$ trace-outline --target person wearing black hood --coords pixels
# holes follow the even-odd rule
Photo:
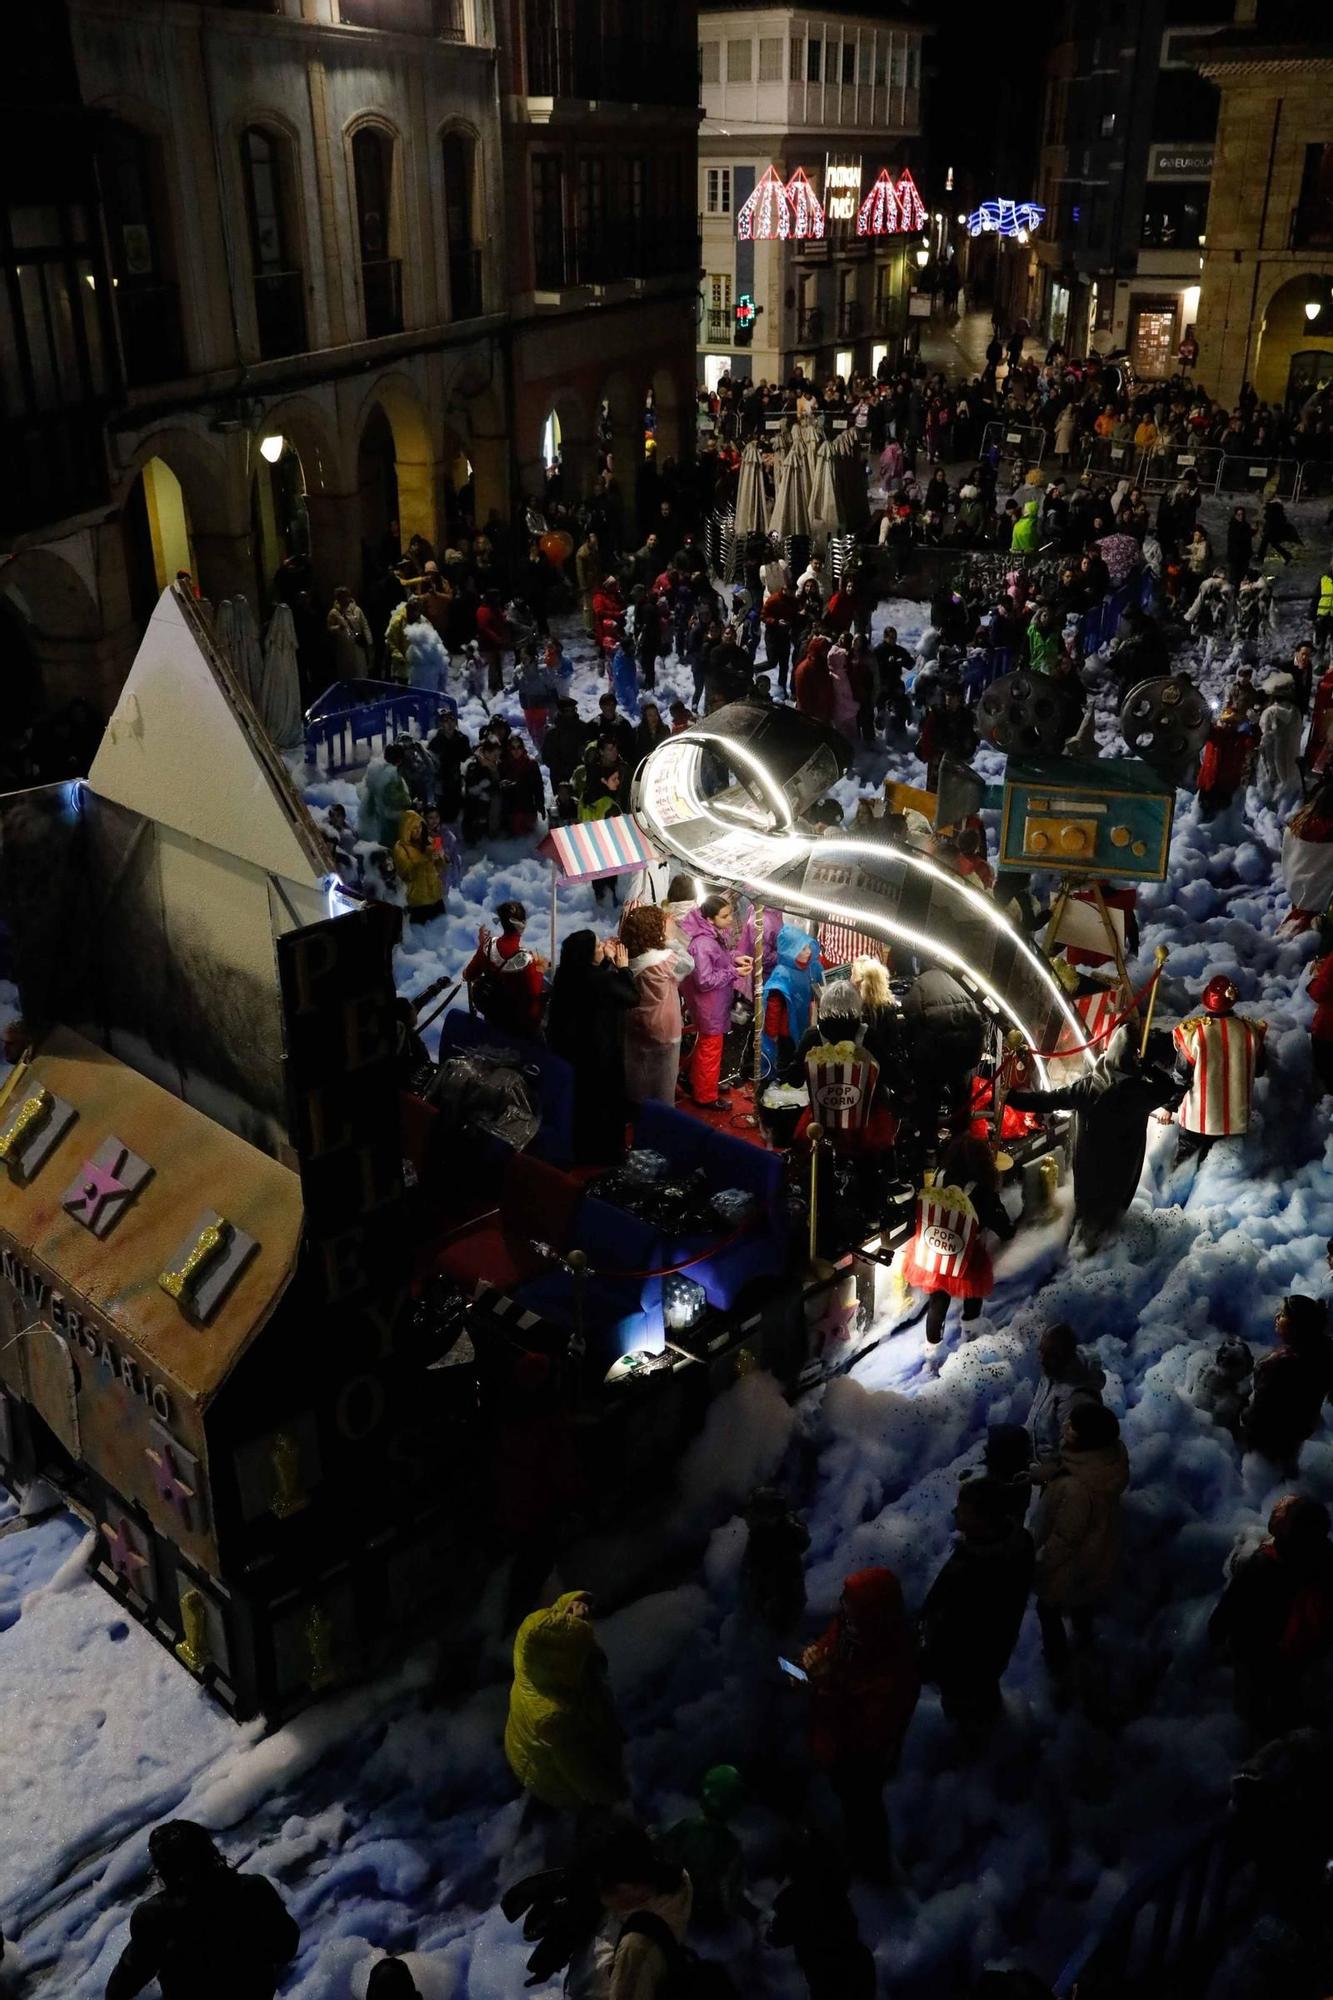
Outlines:
[[[580,1164],[605,1164],[619,1159],[624,1153],[628,1109],[623,1050],[624,1019],[638,998],[624,946],[615,940],[600,941],[591,929],[580,929],[565,939],[552,985],[547,1018],[547,1041],[553,1051],[571,1063],[574,1075],[573,1152]]]
[[[163,2000],[273,2000],[281,1970],[295,1956],[301,1934],[274,1887],[264,1877],[234,1872],[202,1826],[179,1819],[156,1827],[149,1836],[148,1851],[161,1888],[134,1908],[130,1920],[130,1940],[108,1979],[104,2000],[132,2000],[155,1978]]]
[[[1328,1509],[1315,1498],[1289,1494],[1277,1502],[1268,1519],[1268,1539],[1236,1563],[1207,1627],[1210,1643],[1229,1654],[1233,1667],[1235,1708],[1261,1739],[1282,1735],[1306,1720],[1313,1669],[1326,1658],[1333,1640],[1333,1550]]]
[[[1000,1681],[1014,1649],[1033,1583],[1035,1555],[1032,1535],[1014,1518],[1010,1495],[1000,1481],[986,1477],[962,1482],[953,1515],[959,1538],[927,1593],[920,1616],[923,1678],[937,1684],[944,1713],[973,1745],[981,1743],[1001,1712]]]
[[[1280,1344],[1255,1367],[1250,1401],[1240,1421],[1244,1445],[1279,1465],[1294,1465],[1302,1444],[1314,1435],[1321,1422],[1324,1402],[1333,1397],[1333,1342],[1327,1330],[1325,1309],[1318,1301],[1303,1295],[1285,1296],[1275,1316],[1274,1327]]]
[[[1073,1164],[1075,1226],[1084,1250],[1096,1249],[1127,1210],[1137,1188],[1144,1161],[1149,1119],[1157,1108],[1177,1105],[1184,1093],[1170,1071],[1141,1060],[1128,1023],[1117,1028],[1092,1068],[1063,1088],[1051,1090],[1011,1090],[1006,1103],[1018,1110],[1036,1111],[1069,1110],[1075,1113]]]

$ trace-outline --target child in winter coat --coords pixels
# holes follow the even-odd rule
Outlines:
[[[721,892],[708,897],[684,918],[680,926],[682,938],[693,960],[693,970],[682,987],[697,1034],[690,1065],[689,1088],[697,1104],[724,1107],[731,1101],[719,1091],[722,1055],[737,981],[749,979],[753,963],[747,954],[735,954],[729,943],[733,911],[730,898]]]
[[[741,1600],[746,1609],[777,1638],[798,1625],[804,1613],[806,1601],[804,1558],[810,1544],[809,1531],[788,1505],[785,1495],[775,1487],[760,1487],[753,1492],[743,1512],[747,1528],[747,1541],[740,1574]]]
[[[917,1205],[917,1228],[905,1261],[904,1273],[907,1285],[929,1293],[925,1336],[931,1345],[941,1341],[951,1298],[962,1299],[964,1321],[977,1318],[994,1285],[994,1271],[983,1237],[988,1230],[1008,1242],[1016,1232],[999,1198],[997,1173],[988,1146],[969,1137],[955,1140],[947,1150],[933,1184],[920,1192]]]
[[[683,1018],[678,984],[694,964],[689,955],[673,952],[667,940],[672,921],[660,905],[640,904],[627,910],[621,920],[621,938],[628,956],[628,969],[634,978],[638,999],[625,1018],[625,1072],[627,1093],[632,1104],[654,1101],[670,1105],[675,1101]]]
[[[1067,1616],[1081,1644],[1091,1643],[1094,1612],[1110,1592],[1118,1566],[1120,1546],[1120,1500],[1129,1480],[1129,1461],[1114,1414],[1101,1404],[1084,1401],[1070,1409],[1062,1434],[1060,1459],[1048,1472],[1032,1522],[1036,1548],[1036,1594],[1043,1649],[1050,1670],[1060,1679],[1067,1675],[1071,1664]]]
[[[423,816],[410,810],[403,814],[393,852],[394,865],[405,887],[409,922],[416,924],[428,922],[444,913],[445,905],[442,869],[432,849]]]
[[[1269,697],[1259,716],[1258,785],[1268,798],[1277,799],[1289,793],[1299,793],[1301,787],[1300,758],[1302,719],[1295,683],[1289,674],[1280,674],[1263,683],[1262,692]]]
[[[795,1061],[796,1050],[808,1028],[812,1001],[823,977],[817,940],[805,929],[784,922],[776,937],[776,962],[764,985],[761,1045],[764,1080],[789,1080]]]
[[[848,1870],[813,1841],[793,1858],[788,1880],[775,1897],[768,1941],[772,1946],[792,1948],[812,2000],[875,2000],[878,1988],[874,1956],[860,1937],[857,1920],[848,1893]]]
[[[888,1568],[876,1566],[859,1571],[846,1578],[837,1614],[801,1658],[811,1690],[811,1749],[816,1762],[824,1769],[842,1808],[847,1854],[857,1872],[873,1879],[888,1879],[892,1871],[890,1830],[882,1792],[895,1767],[921,1690],[915,1646],[897,1577]]]
[[[514,1675],[504,1736],[505,1756],[514,1774],[527,1793],[558,1810],[610,1805],[626,1792],[622,1755],[623,1736],[608,1684],[605,1659],[596,1642],[587,1592],[564,1593],[552,1606],[532,1613],[520,1625],[514,1645]]]

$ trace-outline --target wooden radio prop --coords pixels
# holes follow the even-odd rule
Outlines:
[[[1133,759],[1058,759],[1010,761],[1006,774],[998,859],[1000,868],[1018,870],[1049,869],[1063,876],[1141,882],[1165,879],[1175,794],[1151,768]]]

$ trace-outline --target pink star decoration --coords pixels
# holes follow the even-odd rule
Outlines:
[[[113,1528],[105,1522],[101,1524],[109,1558],[118,1575],[132,1585],[137,1585],[140,1573],[148,1567],[148,1558],[133,1547],[127,1522],[122,1518]]]
[[[87,1161],[82,1168],[77,1199],[68,1204],[70,1212],[90,1227],[95,1226],[106,1203],[115,1197],[129,1193],[129,1188],[114,1173],[92,1161]]]
[[[181,1513],[188,1519],[192,1502],[195,1498],[195,1490],[181,1478],[170,1445],[145,1446],[145,1453],[152,1465],[155,1490],[168,1503],[177,1505]]]

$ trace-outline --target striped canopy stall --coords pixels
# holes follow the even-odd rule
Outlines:
[[[552,829],[538,845],[537,852],[553,862],[564,881],[591,881],[634,871],[655,864],[662,856],[648,841],[633,818],[621,815]]]
[[[625,814],[551,829],[539,844],[536,852],[552,862],[550,918],[551,958],[555,958],[557,895],[559,882],[588,882],[651,868],[662,860],[662,854],[641,831],[636,819]]]

